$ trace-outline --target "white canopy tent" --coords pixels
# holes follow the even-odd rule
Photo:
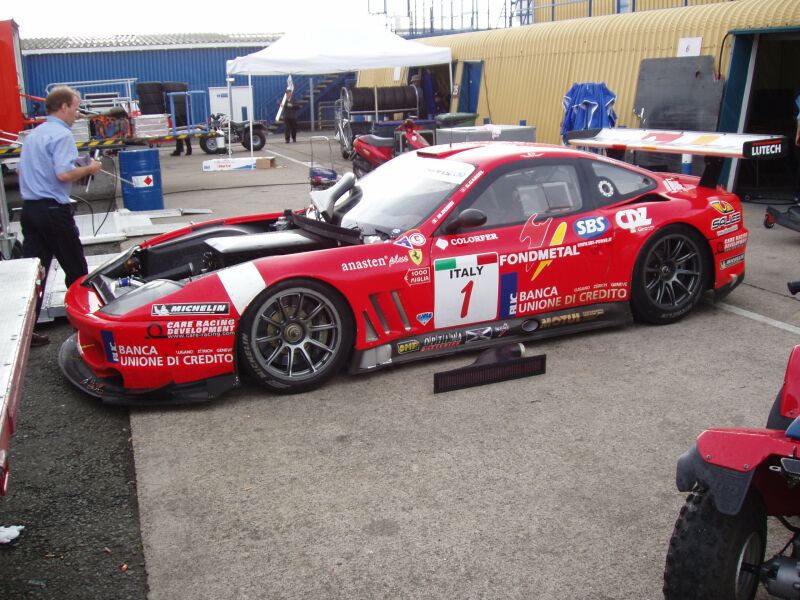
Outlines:
[[[438,47],[407,40],[363,18],[348,17],[347,21],[338,23],[329,19],[318,18],[288,32],[271,45],[257,52],[227,61],[227,73],[229,77],[236,75],[247,75],[251,90],[251,105],[252,101],[252,75],[309,75],[339,73],[366,69],[423,66],[438,64],[447,64],[452,88],[451,50],[447,47]],[[313,94],[311,95],[312,124],[313,122]]]
[[[365,69],[449,64],[451,60],[451,49],[444,47],[430,46],[401,38],[395,34],[370,22],[356,22],[349,20],[346,24],[322,23],[311,24],[289,32],[268,47],[252,54],[227,61],[227,75],[312,75],[345,72]]]

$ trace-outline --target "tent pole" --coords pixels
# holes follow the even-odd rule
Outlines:
[[[248,79],[250,98],[249,122],[250,134],[250,158],[253,159],[253,148],[254,144],[253,135],[253,120],[254,104],[252,82],[252,75],[248,74]]]
[[[448,108],[448,112],[452,112],[453,94],[453,70],[452,59],[448,64],[448,69],[450,88],[450,94],[449,92],[450,100],[450,104]]]
[[[227,149],[228,158],[232,158],[232,147],[230,143],[231,137],[231,122],[233,119],[233,108],[232,89],[233,77],[227,77],[226,80],[228,88],[229,106],[228,132],[227,143]]]
[[[309,76],[309,84],[310,106],[310,126],[312,133],[315,129],[314,104],[314,97],[313,76]]]

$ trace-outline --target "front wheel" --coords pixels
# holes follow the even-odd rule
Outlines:
[[[764,509],[754,493],[749,493],[739,513],[734,516],[724,515],[717,510],[709,492],[704,490],[690,493],[675,525],[666,560],[663,591],[666,600],[728,600],[753,600],[759,584],[759,568],[764,559],[766,543],[766,517]]]
[[[685,226],[674,225],[665,228],[651,237],[644,246],[636,261],[632,278],[631,305],[634,315],[640,320],[655,324],[668,324],[678,321],[693,309],[707,285],[708,273],[706,254],[703,246],[705,242],[700,235]]]
[[[208,137],[201,137],[199,141],[200,146],[203,151],[208,154],[218,154],[224,152],[224,148],[220,145],[219,141],[221,138],[217,136],[210,136]]]
[[[267,388],[275,392],[292,393],[306,391],[317,387],[334,375],[341,367],[352,348],[354,336],[354,323],[349,307],[337,291],[316,281],[295,279],[283,282],[267,289],[255,299],[242,317],[237,345],[245,369]]]
[[[266,144],[266,134],[263,129],[254,127],[252,132],[253,144],[252,151],[260,151]],[[246,126],[242,134],[242,144],[245,149],[249,151],[251,147],[250,128]]]

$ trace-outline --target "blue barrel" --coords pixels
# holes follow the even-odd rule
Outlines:
[[[143,149],[139,150],[126,150],[119,153],[119,167],[124,207],[132,211],[159,210],[164,208],[159,155],[158,149]]]

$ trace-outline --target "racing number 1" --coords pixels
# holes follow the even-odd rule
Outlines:
[[[434,320],[437,328],[488,321],[496,319],[498,307],[499,267],[497,253],[484,253],[434,260],[435,301],[434,306]]]
[[[470,299],[471,295],[474,285],[474,281],[470,280],[464,287],[461,292],[464,296],[460,317],[463,319],[467,316]]]

